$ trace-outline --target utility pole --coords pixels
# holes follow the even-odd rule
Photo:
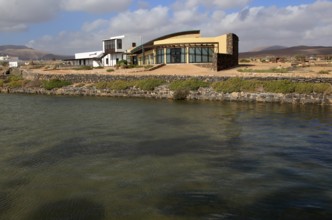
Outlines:
[[[145,56],[144,52],[146,52],[144,50],[143,37],[141,34],[141,39],[142,53],[142,62],[143,66],[145,63]]]

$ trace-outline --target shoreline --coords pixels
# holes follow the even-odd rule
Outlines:
[[[230,102],[273,103],[277,103],[281,104],[285,103],[299,105],[303,105],[310,104],[332,106],[332,95],[320,94],[305,94],[291,93],[287,94],[279,93],[258,93],[240,92],[224,93],[215,91],[209,87],[207,88],[200,88],[196,91],[190,91],[183,100],[212,101]],[[94,87],[83,87],[67,86],[61,88],[49,90],[42,88],[0,88],[0,93],[7,94],[28,94],[43,95],[66,96],[80,96],[103,97],[115,97],[138,98],[161,99],[174,99],[175,92],[170,90],[167,86],[160,86],[151,91],[147,91],[136,88],[132,88],[124,90],[98,89]]]
[[[245,80],[276,81],[288,80],[293,83],[305,84],[308,83],[315,84],[323,83],[332,85],[332,77],[300,77],[270,76],[260,77],[249,75],[245,77],[215,76],[208,75],[202,76],[193,76],[177,74],[171,75],[127,75],[105,74],[79,74],[71,73],[63,74],[48,72],[31,71],[23,70],[18,76],[25,81],[30,82],[27,84],[22,82],[21,86],[12,87],[4,85],[0,88],[0,93],[32,94],[51,95],[80,96],[120,97],[184,100],[219,101],[257,102],[264,103],[280,103],[303,104],[328,105],[332,105],[332,92],[316,93],[277,93],[273,91],[267,92],[263,90],[257,90],[242,92],[225,92],[217,91],[212,88],[212,84],[226,81],[232,78],[239,78]],[[158,85],[152,89],[144,90],[136,86],[131,86],[124,89],[99,88],[95,85],[102,82],[106,83],[119,81],[130,82],[141,80],[148,80],[155,79],[165,82]],[[188,89],[181,91],[171,90],[169,87],[172,82],[180,81],[193,79],[209,83],[209,86],[200,88],[193,90]],[[42,87],[42,81],[58,80],[70,82],[71,85],[67,85],[60,88],[53,88],[48,90]]]

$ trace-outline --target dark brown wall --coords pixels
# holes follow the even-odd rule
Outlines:
[[[231,68],[236,66],[238,65],[239,49],[239,39],[237,35],[231,33],[227,35],[227,54],[214,54],[213,59],[212,69],[215,71],[218,71]]]

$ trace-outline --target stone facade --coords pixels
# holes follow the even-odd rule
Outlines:
[[[214,76],[190,76],[172,75],[172,72],[168,75],[161,75],[155,76],[149,75],[114,75],[110,74],[108,75],[86,74],[51,74],[53,73],[48,74],[32,73],[34,72],[23,71],[22,74],[23,78],[30,80],[44,80],[57,79],[69,81],[73,83],[89,83],[104,82],[108,82],[116,80],[125,80],[129,81],[145,79],[152,78],[156,78],[164,80],[167,82],[173,82],[171,81],[190,79],[194,78],[200,80],[208,82],[213,82],[224,81],[232,77]],[[332,78],[323,77],[319,78],[293,77],[242,77],[243,79],[254,80],[288,80],[292,82],[300,82],[323,83],[328,83],[332,84]]]
[[[187,95],[186,100],[216,101],[234,101],[241,102],[280,103],[301,104],[332,105],[332,95],[318,94],[295,94],[267,93],[251,93],[243,92],[223,93],[214,91],[212,88],[201,88],[197,91],[190,91]],[[93,86],[85,86],[81,87],[69,86],[57,89],[47,90],[43,88],[18,88],[12,89],[0,87],[0,93],[15,93],[32,94],[55,95],[82,96],[118,97],[142,98],[163,99],[174,99],[174,91],[171,91],[167,86],[163,85],[152,91],[145,91],[138,88],[132,88],[118,91],[109,89],[97,89]]]
[[[234,34],[228,34],[227,37],[227,46],[226,44],[227,50],[227,54],[218,54],[216,52],[213,56],[212,68],[214,71],[218,71],[238,66],[239,54],[239,37]]]

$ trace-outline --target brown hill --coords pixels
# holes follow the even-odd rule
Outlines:
[[[56,55],[40,51],[24,46],[16,45],[2,45],[4,46],[0,46],[0,55],[6,55],[14,57],[19,57],[20,60],[42,60],[61,59],[68,59],[73,57],[69,56]]]
[[[274,56],[278,56],[283,57],[288,56],[305,55],[303,56],[320,55],[332,55],[332,47],[314,46],[296,46],[294,47],[290,47],[281,49],[265,50],[249,52],[244,52],[239,54],[240,58],[259,57]]]

